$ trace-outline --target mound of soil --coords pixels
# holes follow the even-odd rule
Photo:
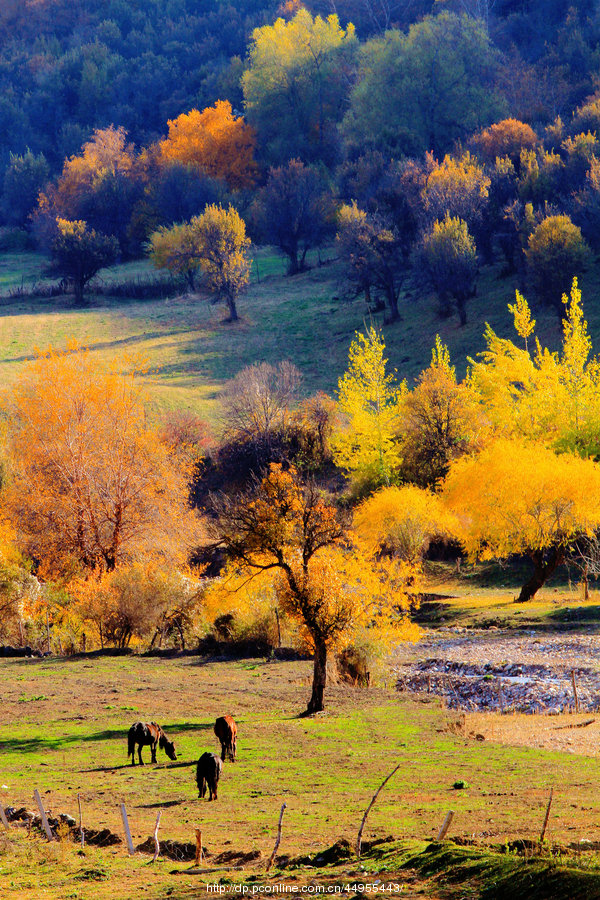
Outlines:
[[[189,842],[181,842],[165,839],[167,840],[160,840],[160,854],[165,857],[175,861],[191,861],[195,860],[196,852],[196,844]],[[153,837],[149,837],[135,848],[136,850],[145,853],[154,854],[155,850],[155,845]],[[203,847],[203,856],[210,857],[210,851]]]
[[[116,834],[112,832],[107,828],[99,830],[84,828],[84,835],[86,844],[103,847],[113,846],[122,843],[122,838]],[[80,842],[81,834],[79,827],[78,827],[72,830],[73,837]]]

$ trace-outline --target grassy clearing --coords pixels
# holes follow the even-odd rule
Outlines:
[[[410,701],[385,688],[362,690],[332,686],[328,713],[309,720],[296,717],[305,706],[311,663],[251,662],[209,662],[193,657],[170,660],[130,657],[95,659],[3,660],[0,665],[4,688],[0,721],[1,797],[3,804],[32,807],[32,791],[37,786],[51,812],[77,814],[77,793],[81,793],[85,825],[121,832],[118,802],[126,801],[135,843],[150,836],[158,809],[162,810],[161,837],[193,842],[195,826],[202,825],[205,844],[211,852],[260,850],[265,858],[272,848],[280,804],[288,803],[281,854],[295,855],[317,852],[345,836],[353,845],[362,813],[379,782],[399,761],[403,764],[372,809],[363,837],[365,841],[391,834],[403,839],[432,840],[448,808],[456,811],[452,835],[492,842],[535,837],[539,830],[550,785],[558,785],[548,838],[562,842],[599,837],[600,760],[562,752],[471,740],[455,730],[453,719],[437,702]],[[128,876],[124,849],[90,850],[90,857],[78,859],[69,847],[63,882],[56,884],[55,847],[38,851],[48,857],[34,872],[47,897],[114,897],[114,885],[100,880],[86,886],[76,881],[83,867],[102,866],[129,885],[120,896],[127,897],[148,859],[136,860]],[[197,800],[193,765],[202,751],[218,749],[211,727],[216,715],[231,712],[240,723],[239,762],[226,765],[217,803]],[[171,764],[161,754],[158,766],[130,767],[126,758],[126,732],[135,719],[157,719],[176,742],[179,760]],[[0,853],[0,865],[16,891],[25,891],[32,878],[32,863],[24,864],[17,846]],[[152,880],[165,886],[175,865],[167,860],[152,870]],[[460,778],[470,788],[457,792],[452,785]]]
[[[561,569],[536,595],[534,599],[523,604],[515,602],[521,585],[529,575],[528,562],[512,562],[510,566],[497,563],[482,563],[462,566],[460,574],[456,574],[455,565],[436,562],[427,563],[427,588],[429,599],[423,602],[416,618],[423,624],[430,627],[450,627],[519,629],[532,628],[545,630],[586,629],[597,630],[600,626],[600,591],[596,583],[590,584],[589,600],[584,601],[582,587],[578,582],[575,572],[570,580],[568,571]]]
[[[315,253],[310,258],[311,270],[293,278],[285,277],[285,259],[268,248],[256,248],[250,290],[240,302],[241,321],[234,325],[224,323],[225,312],[199,296],[185,296],[164,300],[132,301],[90,294],[88,309],[75,310],[71,298],[17,300],[3,304],[0,337],[0,379],[9,385],[36,346],[62,345],[73,336],[102,356],[111,358],[128,350],[147,358],[151,370],[147,380],[151,396],[160,407],[186,407],[217,423],[218,417],[218,394],[224,382],[248,364],[260,361],[276,362],[287,358],[299,366],[305,377],[304,390],[308,394],[320,388],[332,393],[347,363],[348,346],[356,330],[362,328],[368,314],[363,301],[343,302],[344,274],[341,265],[332,258],[334,247],[321,255],[326,264],[318,267]],[[503,335],[512,333],[507,304],[514,299],[514,283],[499,277],[499,268],[486,270],[480,281],[478,295],[470,304],[468,325],[460,329],[457,318],[439,319],[435,300],[408,282],[401,306],[403,321],[383,326],[391,365],[410,382],[428,364],[436,333],[448,344],[459,372],[464,373],[467,357],[483,347],[482,334],[486,320]],[[0,255],[0,292],[41,278],[44,259],[36,254],[10,253]],[[600,347],[600,288],[598,274],[594,269],[583,280],[583,296],[592,336]],[[155,271],[142,259],[101,272],[103,283],[152,276]],[[558,347],[561,331],[555,314],[545,310],[536,312],[541,341]],[[377,314],[374,319],[383,324],[383,314]]]

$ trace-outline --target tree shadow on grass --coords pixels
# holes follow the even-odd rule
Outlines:
[[[0,754],[13,752],[32,753],[64,749],[68,745],[98,741],[107,741],[118,740],[126,743],[129,727],[119,729],[108,729],[90,734],[73,734],[54,737],[16,738],[0,741]],[[212,730],[213,722],[208,723],[172,723],[164,726],[165,732],[191,732]],[[111,766],[106,769],[120,768],[122,766]],[[100,771],[103,769],[97,769],[92,771]]]
[[[176,800],[160,802],[143,804],[139,804],[134,808],[141,809],[158,809],[169,808],[180,805],[185,802],[183,799],[181,800]]]

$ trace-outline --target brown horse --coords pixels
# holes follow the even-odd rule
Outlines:
[[[142,754],[142,747],[149,745],[151,748],[151,763],[157,763],[156,752],[157,745],[164,750],[169,759],[176,760],[176,756],[174,743],[169,740],[159,725],[153,722],[149,723],[136,722],[130,728],[128,734],[128,757],[131,756],[131,765],[135,765],[135,749],[137,744],[138,748],[139,765],[143,765]]]
[[[214,727],[214,732],[221,744],[221,758],[224,762],[227,756],[231,761],[235,761],[237,736],[237,726],[234,720],[230,715],[217,718]]]

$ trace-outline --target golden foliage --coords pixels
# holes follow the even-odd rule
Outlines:
[[[484,410],[469,378],[462,382],[457,382],[455,369],[451,364],[448,348],[442,342],[438,334],[432,354],[432,361],[429,367],[421,373],[415,387],[405,397],[402,413],[401,446],[402,457],[401,472],[403,477],[423,487],[435,488],[438,483],[447,473],[450,463],[464,454],[481,449],[487,438],[489,429]]]
[[[479,354],[481,362],[472,362],[472,384],[496,432],[540,441],[546,444],[575,449],[590,455],[595,455],[597,429],[600,413],[600,368],[597,360],[590,357],[592,346],[582,308],[581,293],[575,278],[569,296],[563,295],[565,310],[561,353],[551,352],[536,339],[534,349],[517,347],[511,340],[498,337],[488,324],[485,333],[487,349]],[[513,314],[516,332],[525,339],[533,334],[535,325],[525,299],[517,293],[517,302],[508,307]]]
[[[565,547],[577,536],[592,534],[600,525],[600,469],[596,463],[568,454],[557,455],[551,450],[537,444],[515,440],[499,439],[475,457],[462,459],[453,464],[444,487],[443,496],[447,507],[459,518],[462,541],[467,551],[475,557],[486,559],[556,547]]]
[[[255,130],[240,116],[234,116],[230,102],[218,100],[213,106],[201,111],[193,109],[188,113],[183,113],[173,120],[168,120],[168,137],[159,144],[160,158],[163,164],[178,163],[192,166],[210,177],[224,179],[230,188],[237,189],[253,184],[258,173],[254,157],[256,142]]]
[[[334,508],[326,502],[314,485],[302,485],[294,468],[285,471],[279,464],[271,464],[268,472],[251,493],[233,499],[222,498],[216,507],[217,519],[213,526],[215,534],[227,550],[236,568],[215,586],[210,604],[219,603],[219,593],[241,587],[244,592],[238,602],[256,602],[256,583],[248,590],[248,583],[266,580],[266,597],[274,594],[283,611],[299,624],[307,642],[315,652],[313,691],[308,710],[312,712],[322,709],[328,651],[349,642],[362,630],[377,631],[383,641],[415,639],[417,632],[407,617],[411,602],[409,593],[417,573],[413,566],[394,560],[375,562],[357,545],[352,547],[345,537]]]
[[[382,489],[362,503],[354,513],[353,528],[359,540],[373,557],[388,556],[401,560],[414,566],[419,566],[431,540],[453,537],[457,530],[457,522],[437,495],[413,485],[393,486]]]
[[[155,550],[162,556],[178,556],[191,540],[194,530],[187,502],[187,471],[180,461],[176,464],[148,420],[140,382],[141,366],[133,360],[106,365],[73,342],[65,351],[49,350],[38,353],[17,382],[10,399],[11,428],[8,439],[11,474],[2,497],[4,511],[15,528],[20,546],[37,559],[46,573],[68,571],[73,565],[109,571],[121,562]]]
[[[136,159],[133,145],[127,142],[127,134],[124,128],[111,126],[103,129],[96,129],[91,140],[83,144],[81,155],[74,155],[64,163],[62,172],[55,185],[49,186],[45,193],[40,194],[39,205],[42,211],[54,211],[62,216],[69,217],[76,217],[81,197],[108,174],[118,174],[130,175],[134,170]]]
[[[349,351],[349,368],[339,381],[339,409],[343,419],[342,425],[334,430],[332,437],[332,451],[335,462],[340,466],[376,484],[389,484],[391,475],[400,463],[399,449],[395,437],[399,424],[402,399],[406,385],[396,386],[394,373],[386,372],[385,345],[383,337],[374,326],[370,326],[365,334],[357,333]]]
[[[74,599],[73,613],[83,623],[91,624],[95,628],[100,645],[112,644],[121,647],[152,637],[152,646],[158,639],[159,647],[167,634],[175,630],[179,633],[180,641],[184,644],[184,633],[191,626],[199,611],[202,593],[199,581],[189,573],[176,570],[165,570],[150,557],[141,562],[135,562],[110,572],[98,572],[88,577],[75,579],[68,588]]]

